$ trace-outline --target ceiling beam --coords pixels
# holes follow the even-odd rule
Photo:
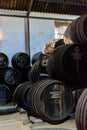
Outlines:
[[[34,0],[30,0],[29,7],[27,13],[27,18],[29,15],[31,10]]]
[[[55,3],[62,4],[71,5],[82,6],[87,7],[87,1],[83,2],[79,0],[77,3],[75,0],[71,1],[63,0],[59,1],[61,0],[35,0],[39,2],[44,2]]]

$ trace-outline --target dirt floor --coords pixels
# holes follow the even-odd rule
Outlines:
[[[26,120],[29,118],[27,118],[27,114],[26,113],[22,113],[16,112],[16,113],[5,115],[0,115],[0,130],[76,130],[76,127],[74,118],[72,118],[68,120],[61,124],[56,125],[52,125],[48,123],[44,122],[40,121],[42,120],[36,119],[34,117],[30,117],[31,120],[36,120],[33,122],[37,122],[35,123],[27,122],[30,120]]]

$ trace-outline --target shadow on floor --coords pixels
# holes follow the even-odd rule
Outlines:
[[[34,130],[72,130],[72,129],[60,128],[38,128],[36,129]]]

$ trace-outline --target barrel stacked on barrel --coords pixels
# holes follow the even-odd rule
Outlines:
[[[65,84],[64,83],[57,80],[51,79],[46,79],[42,80],[37,81],[39,82],[34,83],[30,82],[26,82],[20,85],[15,89],[14,96],[14,102],[16,102],[17,103],[19,107],[21,107],[25,110],[27,111],[28,119],[31,116],[37,117],[43,119],[41,120],[46,121],[50,123],[56,124],[64,122],[64,121],[70,117],[70,113],[72,112],[73,106],[73,95],[71,89]],[[68,97],[68,101],[67,99]]]
[[[28,73],[30,69],[30,56],[27,54],[23,52],[19,52],[15,54],[12,58],[12,66],[10,67],[8,66],[9,62],[9,60],[6,54],[2,53],[0,53],[0,105],[3,104],[5,104],[13,101],[13,94],[15,89],[19,84],[28,80]]]
[[[66,30],[64,34],[64,41],[65,45],[57,46],[56,49],[53,49],[52,47],[52,52],[50,49],[52,46],[51,47],[49,43],[42,52],[46,55],[47,55],[47,53],[51,52],[49,56],[48,59],[46,68],[48,76],[49,74],[51,78],[54,79],[64,82],[66,84],[71,88],[72,92],[76,91],[74,92],[77,92],[73,95],[77,96],[73,98],[78,98],[79,98],[82,92],[87,86],[87,15],[82,15],[84,16],[79,17],[70,24]],[[87,117],[87,110],[85,105],[86,103],[86,99],[84,102],[84,104],[82,102],[78,103],[78,104],[82,103],[83,105],[78,105],[77,110],[77,116],[78,114],[79,115],[79,119],[78,116],[75,118],[77,118],[77,126],[78,130],[85,129],[83,130],[87,130],[86,123],[85,124]],[[75,105],[77,105],[78,99],[77,100],[75,99]],[[80,99],[83,101],[85,99]],[[80,120],[80,115],[82,115]],[[85,109],[85,112],[82,111]],[[85,115],[83,114],[81,113],[85,113]],[[84,121],[84,122],[82,121],[83,119]],[[46,48],[46,47],[47,47],[47,51]],[[80,125],[81,127],[78,126]],[[80,90],[81,88],[81,92]],[[79,96],[78,94],[79,92]],[[81,119],[81,123],[80,121]],[[81,110],[78,110],[79,109]]]
[[[80,101],[75,104],[74,97],[75,99],[73,92],[76,90],[86,88],[87,84],[87,32],[87,28],[86,30],[87,22],[87,15],[78,18],[72,22],[66,30],[64,36],[64,40],[54,40],[52,41],[52,47],[50,43],[49,45],[48,43],[42,51],[43,52],[37,52],[32,59],[32,66],[30,70],[30,58],[24,53],[18,53],[13,56],[12,60],[12,64],[14,68],[10,68],[5,70],[4,75],[5,75],[4,82],[10,86],[16,86],[14,90],[14,97],[13,95],[14,101],[19,105],[17,106],[21,107],[27,111],[28,119],[30,115],[32,115],[41,118],[45,121],[56,124],[56,123],[60,123],[67,119],[70,115],[74,107],[76,110],[76,122],[77,126],[78,130],[87,130],[86,123],[87,116],[86,101],[86,89],[85,91],[81,97]],[[23,79],[19,78],[19,71],[21,72],[21,76],[23,76]],[[26,75],[28,76],[27,80],[25,80]],[[79,120],[80,116],[80,114],[82,119]],[[0,79],[3,79],[3,75],[2,77]],[[82,106],[80,103],[81,100]],[[85,112],[82,111],[85,109]],[[55,43],[53,43],[53,41],[55,41]],[[26,72],[24,75],[24,71]],[[84,122],[83,124],[83,120],[84,118]],[[81,127],[78,126],[79,124]],[[14,75],[14,77],[11,76]],[[77,105],[77,109],[76,106],[74,106]],[[47,51],[46,49],[47,46]],[[7,67],[6,65],[5,68]],[[15,81],[14,79],[15,76]]]

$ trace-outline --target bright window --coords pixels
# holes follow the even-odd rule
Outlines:
[[[71,22],[72,21],[55,21],[54,24],[55,35],[55,39],[59,38],[59,39],[63,38],[64,33],[66,29]]]

